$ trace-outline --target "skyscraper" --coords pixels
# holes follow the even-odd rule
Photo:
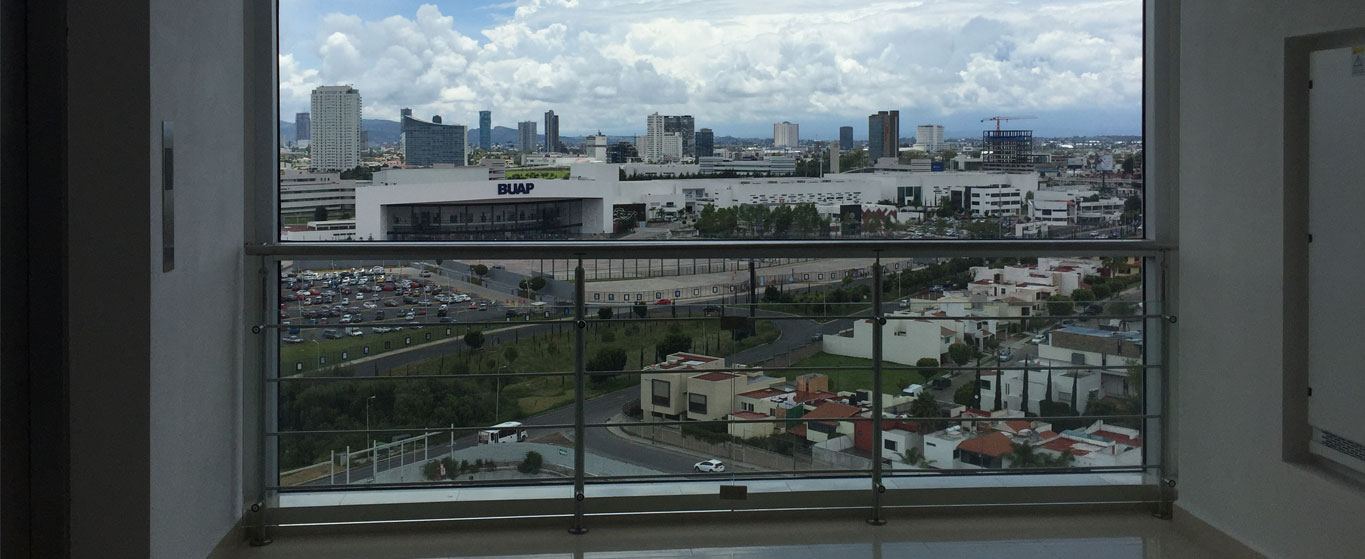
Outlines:
[[[869,116],[869,128],[868,161],[869,165],[875,165],[878,159],[884,157],[897,157],[899,152],[899,113],[897,109],[890,111],[881,111]]]
[[[918,125],[916,128],[916,143],[922,144],[929,153],[936,153],[942,149],[943,139],[943,125]]]
[[[349,170],[359,166],[361,145],[361,97],[358,90],[350,86],[319,86],[311,92],[310,123],[311,168],[319,170]]]
[[[607,159],[607,137],[599,131],[596,135],[590,135],[585,138],[585,155],[590,158],[605,162]]]
[[[653,113],[647,117],[647,131],[644,141],[641,155],[647,162],[678,161],[683,155],[686,142],[680,132],[667,132],[668,116]]]
[[[773,124],[773,143],[774,147],[778,147],[797,148],[799,141],[798,124],[787,122]]]
[[[555,114],[552,109],[544,114],[545,126],[545,142],[544,151],[547,153],[563,151],[562,146],[559,141],[559,116]]]
[[[664,133],[676,133],[680,135],[683,141],[683,156],[696,156],[695,144],[694,119],[691,115],[681,115],[679,116],[664,116]]]
[[[491,111],[485,110],[479,112],[479,148],[485,151],[491,150]]]
[[[402,113],[400,141],[407,166],[430,166],[438,164],[448,164],[459,166],[467,166],[467,129],[465,125],[443,124],[439,115],[433,116],[430,122],[425,122],[412,117],[410,110],[404,109]]]
[[[524,121],[518,123],[518,142],[517,149],[523,153],[528,153],[536,149],[537,141],[537,123],[533,121]]]
[[[712,156],[714,153],[714,138],[713,131],[708,128],[703,128],[695,134],[695,156],[700,157]]]
[[[295,142],[310,141],[310,113],[306,112],[296,113],[295,120]]]
[[[1032,155],[1032,130],[987,130],[983,131],[982,170],[989,171],[1024,172],[1033,172],[1035,168]]]
[[[839,130],[839,150],[848,151],[853,148],[853,126],[842,126]]]

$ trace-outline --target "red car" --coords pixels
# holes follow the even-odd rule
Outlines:
[[[319,295],[320,293],[319,289],[313,288],[307,292],[311,295]]]
[[[392,285],[390,284],[386,284],[382,286],[382,290],[385,291],[394,291],[395,289],[396,288]]]
[[[669,299],[659,299],[653,304],[656,305],[668,305],[672,303],[673,302]]]

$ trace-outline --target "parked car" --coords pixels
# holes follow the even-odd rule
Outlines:
[[[916,397],[920,396],[923,392],[924,387],[920,384],[911,384],[901,391],[903,395]]]
[[[694,470],[698,472],[724,472],[726,468],[724,463],[718,459],[710,459],[694,464]]]
[[[930,387],[937,390],[943,390],[951,387],[951,379],[941,376],[933,379],[929,382]]]
[[[704,307],[703,312],[707,315],[720,312],[720,307],[715,305],[708,305]]]
[[[348,335],[354,337],[359,336],[363,336],[364,332],[359,328],[352,327],[354,328],[348,328],[347,333]]]
[[[432,276],[432,272],[428,270],[423,270],[419,273],[420,277],[430,277]]]
[[[665,298],[657,300],[654,304],[655,305],[668,305],[672,304],[672,300]]]
[[[328,339],[340,339],[344,336],[338,330],[332,329],[327,329],[322,332],[323,338]]]
[[[1012,351],[1007,348],[1000,351],[998,355],[1000,361],[1004,362],[1013,360]]]
[[[289,344],[294,344],[301,343],[305,340],[297,335],[289,335],[282,338],[282,341]]]
[[[1047,337],[1045,333],[1040,333],[1032,337],[1029,343],[1034,344],[1041,344],[1047,342]]]

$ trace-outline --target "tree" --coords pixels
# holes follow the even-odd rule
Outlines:
[[[648,314],[648,306],[642,301],[638,301],[633,304],[632,308],[635,315],[640,318],[646,318]]]
[[[1047,298],[1048,303],[1047,305],[1050,316],[1067,316],[1073,314],[1074,310],[1074,303],[1071,298],[1065,295],[1057,294],[1053,294]]]
[[[660,343],[656,344],[656,355],[661,359],[665,356],[680,352],[685,352],[690,351],[694,340],[690,337],[680,333],[668,333]]]
[[[1049,403],[1052,399],[1053,393],[1052,389],[1053,383],[1052,371],[1050,367],[1048,370],[1044,396],[1043,401]],[[1040,409],[1039,413],[1043,415],[1043,412],[1040,403]]]
[[[916,371],[919,373],[923,380],[927,382],[930,378],[938,372],[939,362],[937,359],[931,358],[920,358],[916,363]]]
[[[1079,371],[1072,370],[1069,374],[1071,374],[1073,380],[1071,390],[1070,408],[1074,411],[1078,411],[1078,383]]]
[[[993,386],[994,398],[994,405],[993,410],[998,410],[1003,409],[1003,387],[1004,381],[1002,372],[998,367],[997,369],[995,379]]]
[[[1142,211],[1143,202],[1141,197],[1136,195],[1125,199],[1123,210],[1126,212],[1130,211],[1136,213]]]
[[[328,221],[328,209],[324,206],[318,206],[314,208],[313,217],[313,221]]]
[[[613,310],[609,307],[600,307],[597,312],[599,319],[606,320],[610,320],[613,316]]]
[[[1092,290],[1084,288],[1079,288],[1072,291],[1071,299],[1076,302],[1088,302],[1096,300],[1096,295]]]
[[[504,349],[502,353],[504,358],[509,365],[513,364],[519,356],[517,351],[514,346],[509,345]]]
[[[909,465],[914,468],[920,468],[922,469],[931,467],[936,461],[932,460],[927,460],[924,455],[922,448],[915,446],[906,448],[905,452],[897,453],[903,463]]]
[[[942,412],[938,402],[928,390],[922,392],[911,402],[910,413],[913,417],[926,418],[937,418],[942,416]],[[916,423],[916,429],[920,435],[926,435],[937,430],[938,419],[918,419]]]
[[[1102,284],[1092,285],[1091,291],[1096,300],[1107,299],[1111,294],[1111,289],[1106,285]]]
[[[1029,370],[1026,363],[1022,371],[1023,385],[1021,393],[1021,407],[1026,416],[1029,412]]]
[[[538,292],[544,288],[547,284],[547,280],[542,276],[534,276],[529,280],[528,284],[531,290]]]
[[[594,372],[618,372],[624,370],[627,360],[627,356],[624,350],[619,348],[601,348],[586,364],[586,370]],[[616,375],[595,375],[590,378],[595,383],[604,383]]]
[[[977,384],[970,382],[963,384],[954,391],[953,401],[958,404],[974,409],[977,396]]]
[[[965,366],[972,358],[974,354],[973,349],[965,343],[958,342],[949,345],[949,354],[951,359],[959,366]]]
[[[1135,160],[1133,156],[1129,155],[1123,160],[1122,165],[1122,172],[1125,174],[1132,174],[1134,170],[1135,164]]]
[[[477,264],[471,267],[471,269],[473,272],[479,276],[484,276],[489,273],[489,268],[482,264]]]
[[[480,331],[469,331],[464,337],[464,343],[472,350],[477,350],[481,348],[485,341],[484,334]]]
[[[765,287],[761,301],[767,303],[776,303],[781,301],[781,293],[776,286],[769,285]]]
[[[945,149],[940,151],[940,159],[946,163],[952,160],[957,156],[957,151],[950,149]]]

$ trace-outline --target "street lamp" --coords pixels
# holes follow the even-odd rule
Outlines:
[[[374,395],[370,395],[366,400],[366,430],[367,446],[372,446],[372,442],[370,436],[369,429],[370,431],[370,402],[377,397]]]

